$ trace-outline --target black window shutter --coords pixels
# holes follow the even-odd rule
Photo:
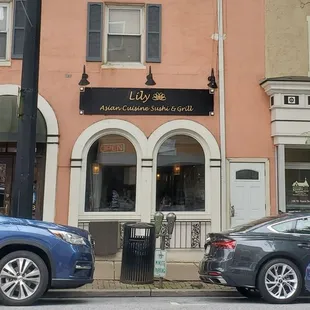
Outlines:
[[[161,62],[161,36],[162,8],[161,4],[147,4],[146,9],[146,62],[159,63]]]
[[[26,4],[27,0],[14,0],[14,9],[13,28],[12,49],[12,59],[22,59],[23,57],[23,52],[24,38],[25,28],[26,16],[24,8],[26,8]]]
[[[92,62],[90,61],[96,62],[102,61],[102,55],[103,25],[103,3],[95,2],[88,3],[87,34],[87,43],[86,60]]]

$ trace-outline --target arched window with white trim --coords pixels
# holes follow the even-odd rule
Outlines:
[[[186,135],[176,135],[165,140],[161,146],[157,155],[156,193],[156,211],[172,212],[182,212],[186,211],[190,212],[201,211],[205,211],[205,157],[204,152],[199,142],[195,139]]]
[[[136,175],[137,157],[135,148],[131,142],[126,138],[119,135],[111,134],[99,138],[91,147],[88,153],[87,164],[85,205],[84,212],[134,212],[136,209]]]

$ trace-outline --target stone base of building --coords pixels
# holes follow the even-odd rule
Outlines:
[[[199,262],[203,255],[203,250],[168,250],[167,273],[165,279],[169,281],[199,281],[198,272],[198,268]],[[96,268],[94,278],[97,280],[120,280],[121,264],[121,251],[115,255],[110,257],[96,257]]]

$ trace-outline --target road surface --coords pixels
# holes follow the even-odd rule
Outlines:
[[[299,299],[297,303],[290,305],[272,305],[261,302],[252,302],[244,298],[222,298],[211,297],[205,298],[201,297],[197,298],[192,297],[184,298],[177,297],[173,298],[147,297],[140,297],[138,298],[99,298],[77,299],[46,299],[42,300],[32,308],[33,307],[5,307],[1,306],[1,310],[28,310],[32,309],[43,310],[125,310],[193,310],[197,309],[218,310],[249,310],[249,308],[252,310],[274,310],[274,308],[278,308],[282,310],[293,310],[308,309],[310,305],[310,298]]]

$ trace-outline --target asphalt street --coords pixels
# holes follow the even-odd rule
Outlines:
[[[130,310],[191,310],[199,309],[218,310],[247,310],[251,307],[251,310],[260,310],[263,308],[266,310],[277,308],[283,310],[308,309],[310,305],[310,299],[299,299],[297,303],[289,305],[272,305],[261,302],[250,302],[249,300],[242,298],[209,298],[211,297],[205,298],[201,297],[197,298],[192,297],[188,298],[179,298],[140,297],[138,298],[100,298],[78,299],[43,299],[33,307],[1,307],[1,310],[27,309],[50,310],[99,310],[119,310],[123,309]]]

